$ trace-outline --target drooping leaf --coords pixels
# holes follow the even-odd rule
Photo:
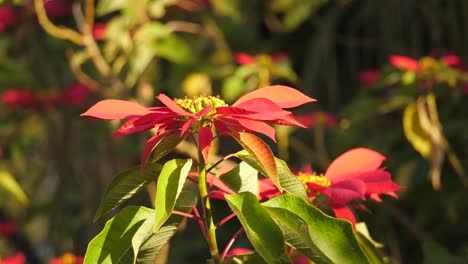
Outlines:
[[[275,157],[275,163],[281,187],[289,193],[293,194],[304,199],[308,198],[307,194],[303,185],[297,178],[289,169],[285,161],[282,160]],[[236,153],[237,157],[251,166],[260,172],[261,174],[266,175],[266,173],[260,164],[255,160],[253,156],[248,153],[245,149]]]
[[[23,204],[27,204],[29,200],[27,196],[21,187],[18,183],[13,175],[9,172],[5,170],[1,170],[0,173],[0,189],[2,189],[8,192],[14,196],[17,200]]]
[[[157,188],[155,206],[155,221],[153,229],[153,232],[157,232],[159,229],[169,217],[174,209],[176,201],[182,190],[184,184],[192,165],[192,160],[173,159],[165,163],[159,176],[157,184]]]
[[[255,135],[248,133],[240,132],[236,133],[234,137],[239,143],[249,154],[255,162],[255,166],[246,161],[248,164],[262,172],[265,176],[269,177],[281,191],[282,189],[278,176],[276,167],[275,158],[271,150],[268,145]]]
[[[233,211],[239,219],[251,243],[260,256],[268,263],[290,263],[285,250],[283,237],[279,228],[258,201],[256,196],[254,194],[247,192],[236,194],[226,196],[226,200]]]
[[[421,126],[416,103],[411,103],[405,108],[403,116],[403,126],[405,135],[408,140],[413,146],[422,156],[429,159],[433,148],[429,133]]]
[[[296,196],[288,194],[283,194],[263,203],[262,206],[270,215],[281,228],[287,242],[300,251],[309,258],[314,261],[321,263],[369,263],[367,258],[360,248],[355,236],[352,225],[347,221],[331,217],[326,215],[314,207],[307,201]]]
[[[130,169],[119,174],[113,178],[105,193],[102,201],[94,217],[94,221],[98,220],[100,217],[116,208],[121,204],[129,199],[143,188],[151,181],[155,181],[157,176],[162,169],[162,165],[154,163],[148,163],[143,174],[140,174],[140,167],[138,166]]]
[[[250,192],[258,197],[259,193],[258,174],[257,170],[252,167],[245,162],[241,162],[238,166],[224,174],[220,175],[219,178],[222,182],[232,190],[237,193],[244,192]]]

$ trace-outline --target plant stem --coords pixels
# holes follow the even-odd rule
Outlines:
[[[207,174],[205,161],[202,154],[200,149],[198,155],[199,159],[198,169],[199,173],[199,189],[202,200],[203,211],[204,215],[206,230],[207,228],[207,233],[208,243],[213,261],[214,264],[221,264],[219,253],[216,236],[216,227],[212,215],[211,203],[210,202],[207,183]]]

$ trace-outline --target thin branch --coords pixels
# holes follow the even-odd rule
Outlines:
[[[221,256],[221,261],[223,262],[225,257],[229,251],[235,241],[239,235],[243,233],[244,231],[243,227],[242,229],[241,227],[233,236],[228,243],[225,248]]]
[[[46,11],[44,7],[43,0],[34,0],[34,5],[35,9],[38,19],[39,23],[46,32],[50,35],[60,39],[65,39],[70,41],[78,45],[83,45],[83,39],[80,33],[72,29],[62,26],[57,26],[50,21],[47,15]]]
[[[222,226],[224,224],[231,219],[236,216],[234,213],[231,213],[231,214],[221,220],[216,224],[216,228],[218,228]]]

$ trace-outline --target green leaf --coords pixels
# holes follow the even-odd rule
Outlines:
[[[366,255],[373,264],[383,264],[387,263],[385,259],[378,250],[369,237],[367,237],[359,232],[356,232],[356,237],[358,241],[360,246],[365,253]]]
[[[21,187],[18,183],[13,175],[9,172],[5,170],[1,170],[0,173],[0,188],[5,190],[14,196],[17,200],[23,204],[27,204],[29,201],[27,196]]]
[[[295,195],[304,199],[308,198],[307,194],[303,185],[297,178],[289,169],[285,161],[275,157],[275,163],[280,184],[287,192]],[[251,166],[260,172],[261,174],[266,175],[266,173],[263,169],[261,165],[255,160],[253,156],[248,153],[245,149],[236,153],[237,157]]]
[[[157,232],[169,217],[174,209],[176,201],[182,190],[184,184],[192,165],[192,160],[173,159],[165,163],[163,168],[159,176],[157,184],[157,188],[155,206],[155,221],[153,229],[153,232]]]
[[[300,0],[295,2],[297,3],[293,7],[289,8],[287,12],[285,13],[283,21],[285,31],[291,31],[295,29],[311,16],[311,14],[327,1],[323,0]]]
[[[226,196],[227,203],[239,219],[250,241],[255,249],[267,263],[290,263],[289,259],[285,251],[284,240],[280,229],[279,228],[258,201],[257,197],[251,193],[245,192]]]
[[[283,189],[280,183],[277,172],[275,158],[271,150],[268,145],[255,135],[248,133],[242,132],[237,133],[233,136],[245,150],[249,153],[250,157],[254,160],[253,164],[246,161],[248,164],[257,169],[263,174],[271,179],[279,189],[281,192]]]
[[[164,58],[172,62],[180,64],[188,64],[194,61],[195,57],[195,52],[194,54],[193,49],[187,42],[187,41],[177,36],[178,35],[171,34],[163,38],[157,39],[156,43],[152,44],[151,46],[157,56]]]
[[[354,263],[361,264],[369,262],[365,255],[360,248],[355,236],[352,225],[347,221],[331,217],[326,215],[305,200],[293,195],[285,194],[274,198],[266,202],[262,203],[262,207],[266,210],[280,227],[283,232],[286,241],[305,255],[312,260],[319,263]]]
[[[237,193],[244,192],[250,192],[258,197],[259,193],[258,174],[257,170],[252,167],[245,162],[241,162],[238,166],[226,173],[219,176],[219,179],[227,186],[232,190]]]
[[[431,139],[429,133],[424,129],[422,125],[419,117],[418,110],[416,102],[415,102],[408,105],[404,111],[403,116],[403,126],[405,135],[408,140],[419,153],[424,157],[428,159],[430,158],[433,148]]]
[[[149,208],[137,206],[130,206],[125,208],[118,214],[107,222],[103,230],[89,243],[84,262],[86,264],[102,263],[106,264],[111,263],[122,263],[120,264],[135,263],[137,259],[139,264],[150,264],[166,243],[171,239],[183,217],[178,215],[172,215],[160,229],[155,233],[152,232],[154,221],[154,210]],[[196,196],[193,192],[187,191],[183,191],[176,203],[176,209],[188,213],[196,203]]]
[[[96,9],[96,14],[99,16],[103,16],[110,13],[117,11],[127,6],[127,1],[125,0],[99,0]]]
[[[237,0],[211,0],[210,3],[214,9],[217,13],[223,16],[228,16],[233,19],[236,20],[240,20],[240,13],[239,9],[238,2]]]
[[[232,76],[228,78],[223,82],[222,91],[223,98],[224,100],[229,102],[233,102],[243,94],[244,90],[244,81],[243,79],[236,76]]]
[[[143,175],[140,172],[140,166],[137,166],[119,174],[113,178],[104,195],[104,197],[94,218],[94,222],[105,214],[111,211],[130,198],[144,187],[148,183],[156,180],[156,176],[162,170],[162,165],[154,163],[148,163],[145,168]]]

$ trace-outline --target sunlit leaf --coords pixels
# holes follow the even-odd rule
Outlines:
[[[176,201],[182,190],[184,184],[192,165],[192,160],[173,159],[167,162],[164,165],[158,179],[155,206],[155,221],[153,231],[156,233],[169,217],[174,209]]]
[[[2,189],[8,192],[14,196],[17,200],[23,204],[27,204],[29,201],[27,196],[21,187],[18,183],[13,175],[9,172],[4,170],[0,170],[0,189]]]
[[[241,162],[238,166],[226,173],[219,176],[219,179],[227,186],[232,190],[237,193],[242,192],[250,192],[258,197],[259,193],[258,178],[258,174],[257,170],[252,167],[245,162]]]
[[[421,126],[421,122],[417,111],[417,107],[416,103],[411,103],[405,108],[403,116],[403,126],[405,135],[408,140],[413,146],[422,156],[429,159],[432,152],[432,144],[429,133]]]
[[[312,260],[319,263],[354,263],[359,264],[370,263],[360,248],[355,236],[352,225],[347,221],[328,216],[317,209],[305,200],[293,195],[286,194],[275,197],[268,201],[262,203],[262,207],[266,210],[278,225],[280,226],[286,241],[305,255]]]
[[[105,214],[111,211],[130,198],[146,186],[150,181],[155,181],[157,176],[162,169],[162,165],[154,163],[148,163],[145,168],[143,175],[140,172],[140,166],[137,166],[119,174],[113,178],[105,193],[99,208],[94,217],[94,222]]]
[[[248,192],[225,196],[226,200],[233,211],[239,219],[250,241],[257,252],[268,263],[290,263],[285,251],[284,240],[279,228],[265,210],[259,203],[256,196]]]
[[[288,192],[304,199],[307,199],[307,194],[303,185],[297,178],[290,170],[287,165],[284,161],[275,157],[275,163],[279,179],[280,185]],[[237,157],[251,166],[260,172],[261,174],[266,175],[266,173],[260,164],[255,160],[253,156],[248,153],[245,149],[236,153]]]

